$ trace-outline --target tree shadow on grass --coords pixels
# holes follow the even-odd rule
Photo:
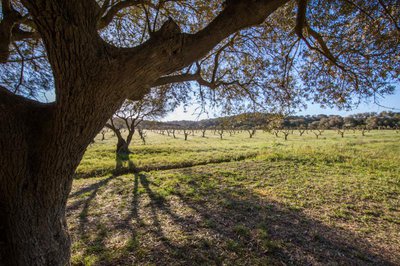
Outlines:
[[[309,217],[300,211],[293,210],[276,202],[268,201],[242,186],[227,186],[223,184],[216,186],[207,186],[203,176],[192,173],[190,169],[180,170],[191,179],[170,185],[153,181],[150,174],[137,173],[132,177],[121,177],[118,182],[105,179],[101,185],[111,185],[106,191],[100,191],[95,186],[81,210],[81,215],[85,218],[79,219],[79,227],[71,233],[84,244],[85,256],[98,256],[94,264],[109,265],[152,264],[161,265],[220,265],[224,264],[245,265],[328,265],[336,264],[345,265],[395,265],[395,263],[372,251],[373,247],[353,233],[346,230],[328,226]],[[100,206],[101,202],[94,203],[97,193],[113,197],[119,193],[125,196],[126,201],[120,201],[111,209]],[[128,241],[117,250],[107,246],[108,239],[115,237],[123,229]],[[91,216],[88,210],[91,204],[95,204],[103,213],[98,216]],[[75,192],[71,197],[76,197],[81,192]],[[121,213],[117,212],[118,207]]]
[[[134,172],[136,168],[129,156],[129,153],[116,153],[116,160],[115,158],[116,164],[116,168],[115,166],[114,174],[119,174],[127,172]]]

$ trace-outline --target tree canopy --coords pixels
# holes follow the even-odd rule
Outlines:
[[[175,31],[190,38],[204,33],[211,43],[200,56],[196,56],[154,81],[149,87],[168,85],[181,102],[193,95],[203,105],[208,102],[222,106],[226,110],[246,107],[270,109],[299,107],[308,100],[325,105],[347,108],[367,97],[377,98],[393,91],[393,83],[399,80],[400,3],[395,0],[360,1],[354,0],[323,1],[319,0],[279,1],[226,1],[134,0],[117,1],[106,0],[90,3],[90,14],[96,21],[96,31],[107,44],[117,47],[139,47],[158,35],[171,34]],[[1,44],[0,84],[14,93],[42,100],[50,94],[45,91],[54,91],[54,80],[47,52],[34,18],[24,1],[2,1]],[[243,21],[234,17],[243,13],[250,14],[264,11],[259,7],[271,2],[275,11],[270,14],[253,15],[254,21],[249,21],[249,17],[243,16]],[[224,14],[232,15],[231,19],[220,23]],[[144,97],[132,95],[132,99]],[[206,45],[199,44],[199,50]]]

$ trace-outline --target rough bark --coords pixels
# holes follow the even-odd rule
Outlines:
[[[0,222],[0,264],[11,265],[64,265],[68,263],[70,254],[70,242],[65,220],[65,204],[71,187],[72,175],[83,153],[84,149],[72,156],[61,155],[59,149],[53,147],[59,135],[53,135],[51,129],[53,125],[52,121],[43,118],[51,117],[55,105],[37,104],[9,93],[0,87],[0,122],[2,126],[0,133]]]

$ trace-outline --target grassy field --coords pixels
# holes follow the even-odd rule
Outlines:
[[[116,139],[109,134],[104,142],[98,137],[93,145],[89,147],[78,169],[68,204],[67,215],[73,241],[72,252],[72,265],[314,265],[400,265],[400,134],[393,131],[371,131],[362,136],[360,132],[347,131],[343,139],[333,131],[325,131],[317,140],[311,132],[300,137],[297,131],[285,141],[270,134],[259,131],[251,140],[246,132],[230,136],[226,133],[223,140],[209,131],[204,139],[199,132],[184,142],[183,135],[177,135],[178,139],[149,132],[146,146],[135,138],[130,161],[138,171],[119,175],[114,170],[116,162],[114,150]]]

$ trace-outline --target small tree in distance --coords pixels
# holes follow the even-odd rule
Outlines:
[[[184,140],[186,141],[188,137],[189,133],[189,131],[185,129],[183,131],[184,136]]]
[[[126,100],[122,106],[106,124],[106,127],[110,129],[115,133],[117,140],[116,153],[118,154],[125,155],[130,153],[129,146],[130,145],[134,134],[139,125],[146,119],[154,119],[163,117],[167,112],[175,107],[166,101],[166,97],[158,94],[163,93],[162,89],[147,95],[142,100],[136,101]],[[145,137],[141,129],[140,136],[145,145]],[[124,137],[122,133],[122,129],[127,130],[127,135]]]

